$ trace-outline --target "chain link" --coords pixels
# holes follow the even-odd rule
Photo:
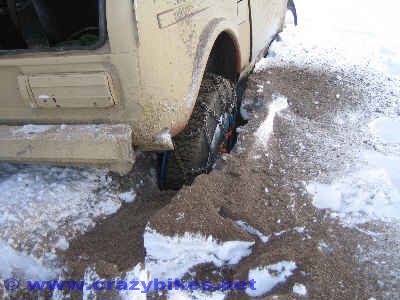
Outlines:
[[[182,159],[177,150],[175,153],[177,160],[178,166],[181,170],[183,174],[185,182],[189,181],[188,175],[195,176],[205,173],[209,172],[215,162],[218,155],[216,151],[214,154],[214,149],[212,149],[212,145],[214,141],[215,134],[211,137],[209,130],[208,117],[206,117],[204,126],[193,131],[188,134],[190,136],[196,136],[200,134],[204,134],[207,142],[208,148],[208,156],[206,166],[195,169],[186,169],[182,163]],[[229,114],[231,113],[236,114],[237,107],[237,97],[234,87],[233,90],[233,96],[229,104],[226,101],[226,95],[223,95],[224,97],[218,92],[218,96],[221,100],[221,115],[219,116],[204,102],[199,105],[203,108],[207,114],[209,116],[216,122],[216,126],[220,128],[225,135],[228,135],[230,128],[227,132],[224,122],[226,120],[222,117],[227,113]],[[222,79],[216,76],[215,75],[214,79],[217,83],[218,88],[222,82],[224,83]]]

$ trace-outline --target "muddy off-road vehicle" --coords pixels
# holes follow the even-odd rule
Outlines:
[[[218,154],[229,151],[235,138],[234,130],[237,114],[236,83],[250,72],[258,58],[265,53],[267,47],[277,32],[281,30],[287,7],[287,0],[54,0],[0,0],[0,160],[25,163],[84,164],[104,165],[117,172],[124,173],[130,170],[135,161],[135,149],[160,152],[160,176],[162,184],[168,188],[177,188],[184,183],[190,183],[197,174],[209,171]]]

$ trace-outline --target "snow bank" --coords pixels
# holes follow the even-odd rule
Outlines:
[[[260,267],[255,269],[250,269],[248,277],[249,281],[251,280],[255,280],[255,290],[249,289],[251,288],[246,289],[246,294],[252,297],[259,297],[264,295],[269,292],[275,287],[279,284],[283,283],[291,276],[292,276],[297,267],[296,263],[291,261],[282,261],[282,262],[264,267]]]
[[[220,243],[216,241],[211,237],[207,238],[201,235],[196,235],[188,233],[182,236],[169,237],[161,235],[151,228],[147,227],[144,236],[144,244],[146,251],[145,267],[150,273],[152,278],[156,278],[163,280],[170,278],[181,278],[194,266],[205,263],[212,263],[218,267],[225,265],[233,265],[239,263],[245,257],[251,254],[252,250],[253,242],[231,241]]]

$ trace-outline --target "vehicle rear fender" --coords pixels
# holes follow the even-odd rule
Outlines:
[[[174,136],[183,130],[186,126],[194,109],[203,77],[206,71],[208,62],[211,54],[218,38],[222,34],[227,34],[232,41],[235,48],[235,60],[231,63],[235,64],[236,76],[237,79],[241,72],[242,66],[245,60],[241,55],[240,46],[238,42],[238,33],[235,29],[235,25],[227,21],[223,18],[217,18],[209,22],[200,35],[195,56],[192,74],[192,82],[184,100],[185,104],[185,116],[184,121],[178,124],[173,128],[171,130],[171,134]]]

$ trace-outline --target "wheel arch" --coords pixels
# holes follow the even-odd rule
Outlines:
[[[218,18],[211,21],[203,30],[199,38],[194,61],[192,76],[192,82],[184,100],[186,107],[185,121],[178,124],[170,130],[173,136],[182,131],[186,126],[190,118],[197,100],[203,77],[206,72],[214,72],[218,74],[234,81],[238,79],[241,72],[242,62],[242,56],[238,39],[238,33],[235,29],[234,25],[222,18]],[[228,53],[228,55],[222,55]],[[222,57],[222,63],[220,60]]]
[[[209,72],[217,74],[234,81],[238,79],[241,69],[241,56],[240,47],[238,42],[233,32],[226,30],[219,34],[215,41],[209,56],[205,72]]]

